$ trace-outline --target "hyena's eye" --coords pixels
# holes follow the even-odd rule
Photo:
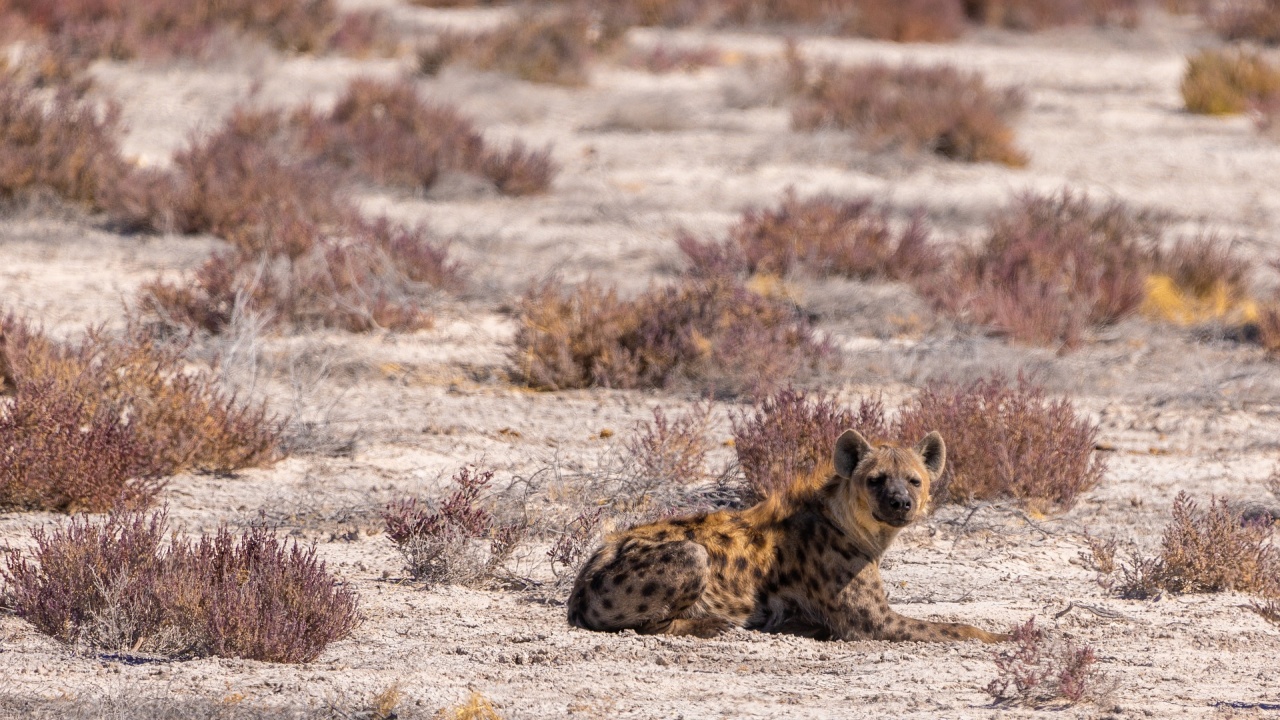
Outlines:
[[[868,480],[868,484],[872,486],[876,486],[881,485],[885,482],[886,478],[884,475],[873,475]]]
[[[922,485],[922,481],[918,477],[913,477],[908,480],[910,484],[915,487],[919,487]]]

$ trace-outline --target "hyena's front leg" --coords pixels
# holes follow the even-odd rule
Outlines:
[[[843,640],[866,639],[897,641],[944,642],[976,639],[986,643],[1003,642],[1013,639],[1010,635],[991,633],[967,624],[928,621],[909,618],[890,609],[877,572],[868,572],[842,588],[835,598],[829,602],[825,618],[835,637]]]

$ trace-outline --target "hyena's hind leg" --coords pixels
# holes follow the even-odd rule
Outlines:
[[[612,631],[631,629],[644,634],[715,634],[700,620],[686,620],[679,617],[700,599],[708,581],[707,551],[702,545],[687,541],[659,543],[629,539],[616,546],[604,548],[588,562],[579,576],[569,600],[569,620],[571,624],[591,630]]]

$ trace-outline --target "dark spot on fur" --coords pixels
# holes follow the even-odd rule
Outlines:
[[[685,530],[685,538],[688,540],[694,540],[696,536],[696,532],[691,528]]]
[[[606,610],[611,610],[615,607],[613,601],[607,598],[603,598],[601,601],[601,607]]]
[[[735,568],[739,571],[745,571],[748,566],[748,560],[744,557],[738,557],[735,561]]]
[[[646,583],[641,589],[641,595],[645,597],[651,597],[659,588],[658,582],[651,581]]]
[[[604,581],[602,575],[597,575],[592,578],[590,584],[590,588],[594,591],[598,591],[602,590]]]
[[[648,611],[649,607],[647,604],[643,604],[638,605],[636,609],[638,613],[642,614]]]

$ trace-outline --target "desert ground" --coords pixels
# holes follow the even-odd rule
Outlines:
[[[438,498],[455,469],[470,462],[494,469],[504,498],[526,503],[578,493],[617,459],[628,436],[657,406],[679,410],[698,400],[694,393],[610,390],[532,391],[508,380],[513,298],[531,282],[556,272],[570,283],[591,278],[633,293],[671,280],[680,262],[675,232],[722,233],[745,206],[774,204],[784,191],[872,196],[903,218],[923,209],[939,233],[959,244],[975,238],[987,218],[1020,192],[1071,187],[1166,214],[1182,232],[1210,229],[1234,238],[1261,264],[1280,257],[1280,143],[1259,136],[1248,119],[1196,116],[1185,112],[1177,89],[1188,52],[1220,42],[1194,18],[1151,11],[1137,29],[1076,27],[1029,34],[979,29],[947,44],[900,44],[848,38],[800,37],[799,48],[814,59],[949,62],[982,72],[992,86],[1022,86],[1029,100],[1014,129],[1031,162],[1024,168],[962,163],[893,149],[867,150],[844,132],[795,133],[765,71],[751,70],[745,59],[781,57],[781,36],[747,31],[632,29],[628,43],[715,46],[729,59],[719,66],[663,76],[603,62],[580,89],[540,85],[460,66],[414,80],[424,95],[458,105],[490,138],[551,145],[561,169],[549,194],[501,197],[465,177],[449,177],[424,194],[367,188],[358,199],[364,211],[431,226],[469,268],[469,289],[440,303],[435,327],[414,333],[264,332],[250,323],[198,346],[228,384],[288,414],[301,441],[281,463],[228,476],[185,474],[171,479],[160,497],[176,527],[190,534],[267,518],[284,533],[315,545],[330,569],[359,591],[363,622],[310,664],[288,665],[220,658],[173,661],[75,651],[0,613],[1,712],[12,716],[173,717],[252,706],[289,716],[366,707],[375,694],[395,686],[405,716],[428,716],[480,692],[504,718],[712,718],[1267,717],[1280,702],[1280,629],[1248,609],[1249,596],[1231,593],[1123,600],[1100,586],[1083,560],[1085,532],[1154,548],[1177,493],[1274,505],[1265,481],[1280,458],[1280,367],[1255,346],[1138,319],[1126,320],[1067,354],[1005,342],[937,316],[904,285],[838,280],[801,282],[795,290],[845,358],[823,387],[849,402],[879,392],[891,408],[930,379],[1026,373],[1099,424],[1106,479],[1067,513],[1044,517],[1002,503],[944,507],[903,533],[882,566],[893,607],[910,616],[1007,629],[1033,616],[1056,636],[1093,647],[1113,689],[1094,703],[1036,709],[995,706],[983,689],[996,676],[990,646],[828,641],[736,630],[712,640],[592,633],[566,625],[565,585],[554,581],[535,543],[514,560],[529,581],[520,587],[423,586],[406,575],[402,558],[382,530],[379,509],[398,496]],[[8,207],[0,227],[0,294],[6,306],[66,338],[95,323],[119,329],[141,284],[190,270],[223,241],[212,237],[118,234],[90,215],[47,202]],[[253,48],[215,62],[94,63],[94,91],[119,100],[127,127],[124,150],[141,164],[163,165],[194,131],[215,126],[237,103],[326,106],[354,76],[396,77],[412,71],[413,58],[292,57]],[[348,5],[383,8],[407,33],[490,26],[505,17],[503,8],[435,10],[379,0]],[[65,521],[51,512],[0,514],[0,546],[27,548],[29,526]],[[728,440],[733,401],[715,402],[712,431],[717,442]]]

